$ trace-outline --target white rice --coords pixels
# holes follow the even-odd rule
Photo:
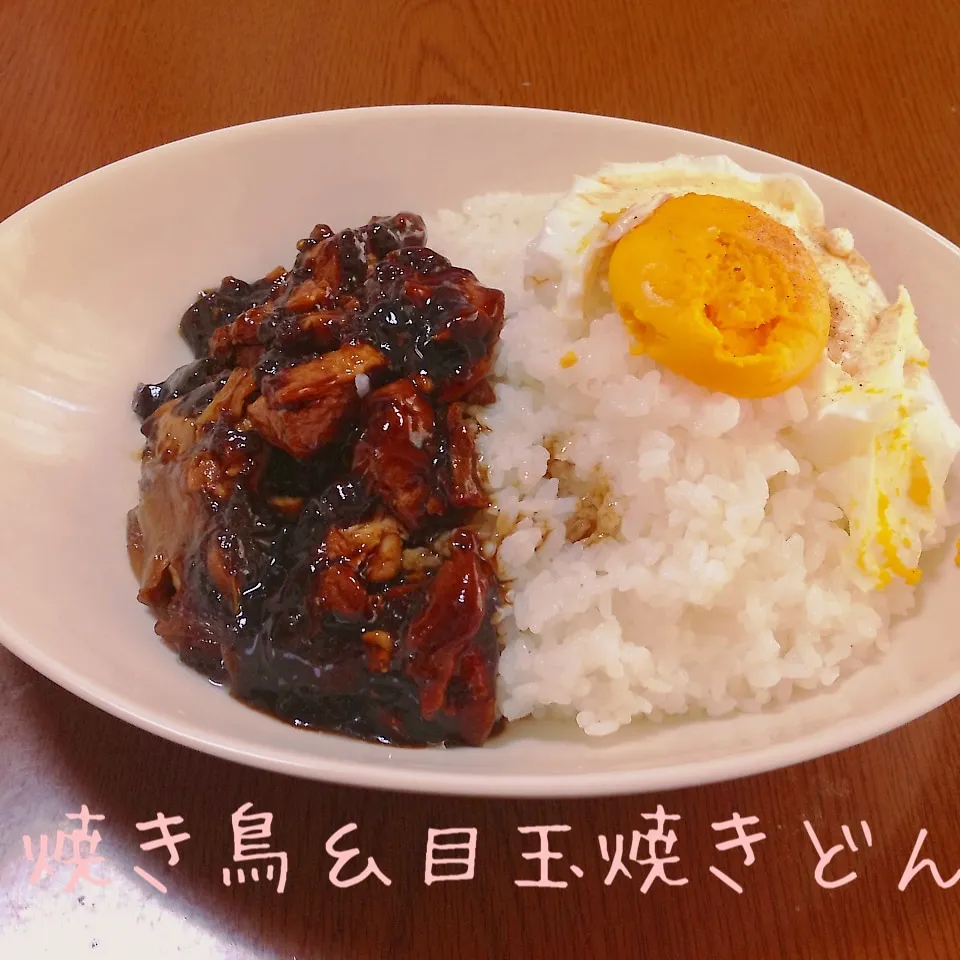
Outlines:
[[[524,253],[553,197],[494,195],[470,200],[460,212],[442,211],[428,226],[428,243],[506,293],[508,311],[497,359],[496,403],[479,413],[485,430],[478,441],[501,535],[497,563],[510,585],[500,627],[504,644],[500,665],[499,698],[505,718],[571,716],[588,735],[605,735],[641,716],[653,721],[694,711],[718,716],[786,701],[797,691],[828,687],[886,647],[890,619],[911,609],[912,590],[895,583],[883,591],[863,592],[851,583],[841,567],[841,511],[807,464],[793,456],[782,434],[784,426],[808,417],[808,402],[799,387],[768,400],[747,402],[705,391],[629,352],[627,333],[615,313],[591,321],[564,322],[522,287]],[[600,499],[596,520],[610,535],[574,543],[567,541],[566,524],[577,510],[578,494],[593,491]],[[549,445],[566,466],[565,488],[548,475]],[[579,361],[564,370],[559,359],[571,349]]]

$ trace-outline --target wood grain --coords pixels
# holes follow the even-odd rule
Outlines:
[[[516,957],[943,958],[960,956],[960,917],[954,897],[924,873],[902,893],[896,888],[921,828],[930,831],[923,854],[934,857],[947,879],[960,867],[960,820],[954,800],[960,707],[956,703],[872,743],[796,768],[729,784],[656,796],[569,802],[507,802],[398,796],[318,785],[244,769],[178,748],[97,712],[0,651],[0,956],[246,958]],[[0,0],[0,218],[73,177],[134,152],[198,132],[275,115],[348,106],[409,102],[479,102],[537,106],[639,118],[739,140],[821,169],[905,209],[955,241],[960,240],[960,8],[953,0],[808,2],[568,0],[366,0],[274,0],[166,0]],[[53,832],[83,802],[107,818],[99,825],[112,886],[64,892],[62,878],[31,886],[21,836]],[[640,893],[642,870],[606,885],[597,837],[646,829],[658,803],[679,816],[676,871],[690,882]],[[290,878],[283,896],[221,883],[231,852],[230,813],[247,800],[274,814],[275,845],[290,852]],[[478,827],[477,876],[471,882],[423,884],[424,846],[428,827]],[[393,882],[387,889],[372,881],[344,891],[330,886],[325,841],[339,826],[358,823],[353,845],[374,856]],[[521,857],[533,847],[518,826],[569,824],[552,844],[566,857],[553,867],[567,889],[522,889],[513,881],[535,876],[536,864]],[[141,852],[136,824],[161,812],[182,816],[190,837],[175,868],[158,852]],[[711,826],[736,812],[760,817],[757,863],[746,868],[738,852],[716,852]],[[829,891],[817,886],[806,818],[827,847],[843,842],[840,826],[848,824],[860,850],[838,854],[826,878],[857,871],[857,880]],[[162,895],[132,874],[137,863],[169,886]],[[745,887],[740,895],[709,874],[713,864]],[[864,844],[860,820],[872,828],[873,846]]]

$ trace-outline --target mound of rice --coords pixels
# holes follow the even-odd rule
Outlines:
[[[508,312],[497,361],[497,402],[478,413],[485,430],[479,440],[499,535],[498,564],[510,588],[500,624],[503,642],[498,693],[505,718],[568,716],[590,735],[607,735],[640,716],[654,721],[694,711],[716,716],[786,701],[796,691],[829,686],[886,647],[889,619],[910,610],[913,592],[899,583],[875,593],[858,590],[844,573],[840,555],[846,540],[839,507],[808,464],[791,453],[788,428],[808,418],[808,398],[800,387],[768,400],[745,402],[705,391],[630,353],[627,333],[616,314],[572,322],[562,321],[522,285],[525,247],[536,233],[553,196],[490,195],[470,201],[459,212],[443,211],[428,226],[429,243],[506,292]]]

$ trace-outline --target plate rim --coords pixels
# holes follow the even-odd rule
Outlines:
[[[933,240],[942,244],[960,257],[960,246],[911,214],[847,181],[779,154],[742,142],[677,126],[605,114],[547,108],[479,103],[400,103],[385,105],[340,108],[280,115],[219,127],[163,142],[120,158],[76,176],[29,202],[0,221],[0,229],[6,228],[28,212],[58,195],[108,171],[142,162],[148,156],[153,156],[197,142],[243,135],[252,132],[264,132],[275,126],[312,122],[323,122],[322,118],[347,121],[354,117],[403,112],[450,114],[464,112],[537,116],[621,124],[701,138],[781,162],[798,171],[825,179],[874,203],[882,205],[888,212],[907,220]]]

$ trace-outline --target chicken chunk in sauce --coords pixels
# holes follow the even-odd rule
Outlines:
[[[469,410],[493,399],[487,378],[503,321],[504,296],[427,247],[422,218],[406,212],[336,234],[323,224],[298,244],[296,261],[251,284],[232,277],[199,297],[183,316],[179,330],[196,358],[160,383],[139,386],[133,403],[145,438],[139,503],[128,515],[128,548],[141,599],[156,616],[156,632],[189,665],[252,705],[293,724],[396,744],[480,745],[501,727],[494,693],[499,651],[494,621],[502,590],[477,534],[477,512],[487,505],[474,445],[477,426]]]

